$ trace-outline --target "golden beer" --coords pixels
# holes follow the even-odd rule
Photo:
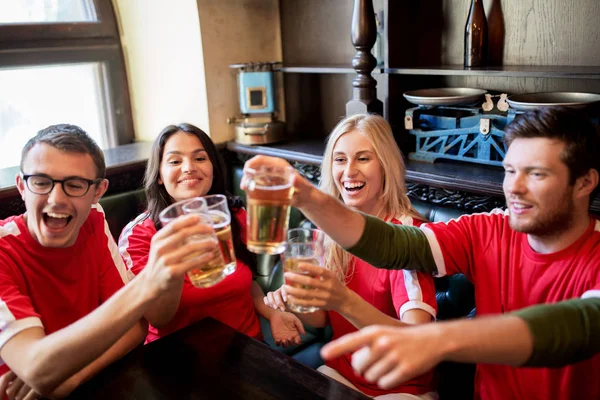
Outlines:
[[[301,257],[286,258],[283,264],[284,272],[292,272],[298,274],[310,276],[306,271],[299,269],[299,263],[307,263],[315,265],[320,266],[319,260],[315,258],[306,257],[306,258]],[[311,313],[320,309],[317,307],[313,307],[296,305],[292,303],[288,300],[286,304],[287,309],[293,312],[300,313]],[[286,280],[286,284],[293,287],[302,289],[307,290],[315,290],[312,286],[300,284]]]
[[[210,210],[209,213],[213,220],[213,227],[215,231],[221,253],[223,257],[225,266],[225,274],[229,275],[235,271],[236,267],[236,258],[232,238],[230,221],[230,217],[223,212],[215,210]]]
[[[212,256],[208,261],[202,262],[198,267],[188,271],[188,277],[193,285],[200,288],[211,286],[223,280],[227,276],[224,272],[225,264],[220,249],[217,247],[211,252]],[[185,261],[193,258],[198,257],[204,254],[195,252],[185,257]]]
[[[271,177],[271,186],[256,184],[253,189],[247,191],[248,200],[247,217],[247,246],[250,251],[259,254],[281,254],[285,248],[286,236],[290,211],[290,205],[293,189],[291,184],[288,179],[281,177]]]

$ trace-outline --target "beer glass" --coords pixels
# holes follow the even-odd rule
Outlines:
[[[291,272],[299,274],[307,275],[307,272],[299,269],[299,263],[308,263],[322,267],[324,264],[324,234],[321,230],[313,229],[298,228],[289,230],[285,250],[282,255],[284,272]],[[286,305],[289,310],[298,313],[311,313],[317,311],[319,307],[294,305],[288,298]],[[286,281],[287,285],[307,290],[313,290],[313,287]]]
[[[263,166],[257,169],[246,169],[245,173],[247,181],[246,189],[247,197],[247,246],[250,251],[259,254],[279,254],[284,252],[290,211],[290,207],[293,190],[292,182],[295,170],[291,167],[277,167]]]
[[[226,196],[219,194],[215,195],[209,195],[189,201],[182,207],[185,213],[197,212],[198,213],[206,212],[212,218],[212,222],[223,258],[225,265],[224,275],[229,275],[236,271],[236,259],[232,240],[231,227],[231,216]]]
[[[224,271],[225,265],[220,249],[217,247],[211,251],[212,257],[208,260],[201,263],[196,267],[190,270],[187,274],[190,281],[195,287],[203,288],[212,286],[223,280],[226,276]],[[165,226],[181,215],[192,213],[198,214],[201,223],[213,226],[213,220],[207,212],[206,201],[201,198],[195,198],[191,200],[185,200],[177,202],[164,209],[158,216],[163,226]],[[188,241],[195,241],[199,242],[207,240],[217,240],[214,230],[210,233],[193,235],[186,239]],[[194,211],[186,212],[183,207],[191,201],[199,202],[204,206],[196,208]],[[201,256],[203,253],[193,252],[183,259],[187,260]]]

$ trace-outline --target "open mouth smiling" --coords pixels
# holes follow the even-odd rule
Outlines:
[[[67,226],[73,217],[69,214],[52,212],[43,212],[43,218],[45,225],[51,229],[61,229]]]
[[[365,186],[365,182],[345,182],[344,181],[343,186],[346,191],[352,192],[355,192],[360,190]]]

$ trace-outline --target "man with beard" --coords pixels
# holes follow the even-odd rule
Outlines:
[[[503,187],[508,209],[463,216],[445,223],[430,223],[419,228],[390,225],[348,209],[332,198],[316,190],[304,178],[296,177],[293,204],[344,248],[376,267],[391,269],[413,269],[441,276],[462,273],[474,284],[478,317],[507,313],[538,304],[553,303],[575,298],[600,297],[600,223],[588,214],[590,197],[598,185],[600,144],[598,133],[589,120],[569,110],[554,108],[542,108],[517,117],[505,130],[505,140],[508,150],[504,161],[505,175]],[[600,355],[562,368],[520,368],[504,365],[478,364],[476,378],[476,399],[549,399],[600,398],[600,382],[594,376],[600,368]],[[508,317],[477,321],[465,327],[473,331],[455,330],[453,336],[439,337],[429,345],[421,342],[417,352],[425,359],[427,354],[439,352],[438,362],[444,358],[442,352],[466,347],[471,357],[455,358],[459,361],[477,361],[478,345],[469,348],[468,338],[489,338],[488,348],[496,349],[496,357],[483,358],[484,362],[523,364],[539,341],[540,331],[535,324],[528,327],[519,317]],[[365,377],[373,381],[391,373],[398,365],[395,351],[377,352],[392,340],[388,334],[387,339],[355,354],[355,367],[360,373],[369,370]],[[246,163],[250,169],[262,164],[283,164],[283,160],[258,157]],[[502,351],[510,348],[513,339],[525,357],[502,357]],[[547,359],[531,361],[531,365],[564,365],[564,361]],[[590,314],[582,313],[583,322],[575,319],[574,330],[595,323],[584,319]],[[527,328],[534,334],[534,343],[527,339]],[[582,360],[584,356],[571,355],[571,361]],[[531,316],[526,310],[523,315],[526,320]],[[316,286],[315,299],[321,294]],[[519,331],[521,336],[508,336]],[[389,380],[379,381],[386,386]]]

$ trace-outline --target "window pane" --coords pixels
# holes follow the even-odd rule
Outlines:
[[[1,90],[0,103],[0,168],[18,165],[20,160],[20,152],[25,143],[41,129],[53,124],[66,123],[78,125],[91,135],[103,149],[109,146],[108,131],[111,127],[106,127],[107,118],[104,105],[102,63],[73,64],[11,69],[0,69],[0,86]]]
[[[0,24],[5,24],[16,23],[20,24],[43,23],[66,22],[85,22],[96,21],[97,19],[92,0],[0,0]]]

